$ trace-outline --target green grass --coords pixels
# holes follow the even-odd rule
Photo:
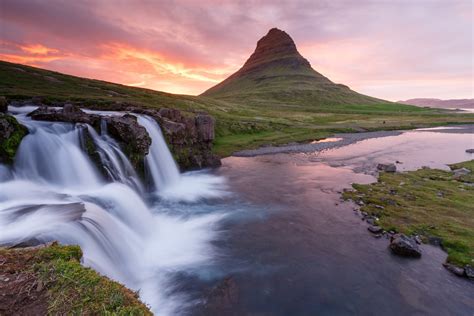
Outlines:
[[[9,138],[3,139],[2,135],[0,135],[0,164],[3,160],[3,162],[9,163],[13,162],[17,150],[24,136],[28,134],[27,128],[19,124],[17,120],[13,116],[0,113],[0,119],[5,120],[11,125],[14,129]]]
[[[429,109],[388,102],[351,93],[348,98],[354,102],[349,104],[346,88],[326,95],[324,91],[310,91],[306,93],[285,93],[283,98],[279,92],[263,90],[258,93],[248,94],[243,92],[238,96],[218,99],[202,96],[175,95],[156,91],[71,76],[31,67],[0,61],[0,95],[6,96],[10,100],[29,99],[40,96],[45,102],[66,101],[77,102],[88,107],[106,109],[117,103],[128,103],[143,107],[153,108],[170,107],[193,112],[205,111],[216,117],[216,141],[215,152],[222,156],[226,156],[237,150],[257,147],[266,144],[276,145],[296,141],[305,141],[329,135],[333,131],[353,131],[401,129],[456,124],[474,123],[474,114],[461,114],[439,109]],[[290,82],[276,81],[272,89],[287,89]]]
[[[84,267],[80,264],[82,252],[79,246],[62,246],[55,243],[45,248],[31,248],[9,249],[0,248],[0,256],[4,261],[5,268],[14,271],[20,280],[27,278],[31,280],[32,284],[24,284],[36,289],[38,283],[47,289],[47,296],[38,296],[33,293],[30,299],[38,299],[34,304],[42,305],[46,299],[48,314],[53,315],[152,315],[147,307],[138,300],[138,296],[120,284],[100,275],[92,269]],[[20,291],[16,294],[22,297],[29,294],[22,289],[16,289],[12,281],[13,291]],[[10,285],[5,284],[7,290]]]
[[[471,174],[456,178],[453,172],[431,169],[421,169],[413,172],[397,173],[381,173],[377,182],[369,185],[353,184],[355,191],[347,191],[342,195],[347,199],[351,199],[355,201],[364,201],[364,206],[360,209],[380,218],[378,224],[386,230],[393,230],[410,235],[419,234],[426,238],[433,237],[440,237],[443,241],[442,245],[448,254],[447,262],[461,266],[474,264],[474,160],[453,165],[451,169],[466,168],[471,170]],[[383,206],[380,210],[376,205]]]

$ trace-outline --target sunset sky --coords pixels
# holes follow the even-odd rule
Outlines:
[[[418,97],[453,98],[473,98],[474,72],[473,29],[474,9],[472,0],[432,1],[428,0],[330,1],[164,1],[138,0],[68,1],[50,0],[46,1],[0,0],[0,59],[39,67],[79,76],[99,79],[174,93],[199,94],[239,69],[255,48],[257,40],[273,27],[283,29],[293,37],[301,54],[308,59],[315,69],[337,83],[344,83],[359,92],[384,99],[397,100]]]

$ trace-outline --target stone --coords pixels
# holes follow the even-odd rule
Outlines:
[[[368,229],[371,233],[375,234],[379,234],[382,233],[383,229],[381,227],[373,225],[372,225],[368,227]]]
[[[48,121],[53,121],[73,123],[81,123],[88,124],[92,126],[97,129],[99,128],[101,119],[100,115],[86,113],[76,106],[71,104],[65,104],[62,109],[53,109],[49,107],[45,106],[41,106],[37,109],[33,111],[28,114],[33,120]]]
[[[466,275],[469,279],[474,280],[474,267],[469,265],[466,265],[464,268],[465,273]]]
[[[474,149],[468,149],[464,152],[468,153],[472,153],[470,154],[474,153]]]
[[[381,171],[388,172],[396,172],[396,165],[392,163],[388,164],[381,164],[381,163],[377,165],[377,169]]]
[[[22,140],[28,133],[28,129],[17,121],[15,117],[7,114],[0,113],[0,164],[11,164],[13,161],[17,150]]]
[[[464,168],[461,168],[453,170],[454,176],[454,177],[458,177],[470,174],[471,172],[472,171],[468,169],[463,167]]]
[[[195,117],[195,120],[199,139],[203,141],[213,141],[215,137],[214,132],[214,124],[215,124],[214,120],[211,116],[207,115],[204,115],[200,114]]]
[[[465,272],[463,268],[459,267],[449,263],[443,263],[443,266],[449,271],[458,276],[463,277],[465,274]]]
[[[0,113],[6,113],[8,109],[8,105],[7,100],[4,96],[0,97]]]
[[[418,245],[415,240],[403,234],[392,236],[390,246],[390,248],[394,254],[405,257],[410,257],[419,258],[422,254],[420,249]]]

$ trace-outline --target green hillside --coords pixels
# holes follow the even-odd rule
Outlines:
[[[295,141],[305,141],[328,136],[335,132],[409,128],[457,123],[474,123],[474,114],[457,114],[443,110],[428,109],[394,103],[375,102],[369,96],[366,103],[355,102],[346,104],[329,100],[317,104],[270,102],[266,105],[256,102],[238,102],[231,100],[200,96],[177,95],[67,75],[32,67],[0,61],[0,96],[5,96],[9,101],[29,99],[39,96],[43,102],[50,103],[57,101],[66,101],[75,102],[83,106],[100,109],[111,109],[118,103],[126,102],[139,106],[153,108],[170,107],[188,111],[205,111],[217,118],[215,151],[224,157],[237,150],[257,147],[263,144],[280,144]]]

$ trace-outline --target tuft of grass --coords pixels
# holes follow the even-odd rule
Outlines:
[[[152,315],[145,305],[139,301],[137,294],[124,287],[124,286],[105,277],[92,270],[81,265],[82,252],[79,246],[64,246],[54,243],[44,248],[0,249],[0,255],[17,264],[15,268],[15,273],[23,275],[34,275],[34,285],[41,284],[47,289],[47,294],[44,298],[40,295],[39,299],[47,299],[47,313],[53,315]]]
[[[466,168],[472,171],[468,175],[456,177],[453,172],[425,168],[416,171],[401,173],[381,173],[376,183],[365,185],[353,184],[354,191],[347,191],[343,193],[343,198],[365,202],[360,210],[379,217],[379,225],[386,230],[392,230],[410,235],[415,234],[424,236],[425,240],[431,237],[438,237],[442,239],[442,247],[448,254],[447,262],[461,266],[474,264],[474,160],[449,166],[453,169]]]

